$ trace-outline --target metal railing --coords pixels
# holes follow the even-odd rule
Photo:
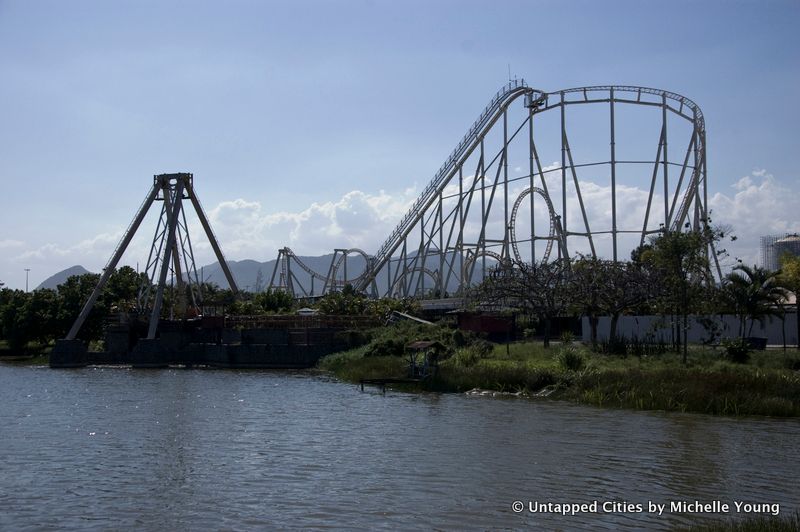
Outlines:
[[[437,192],[456,164],[470,147],[477,142],[479,134],[500,108],[510,94],[522,88],[528,88],[523,79],[512,81],[500,89],[469,129],[463,138],[440,168],[433,178],[375,255],[374,267],[381,267],[388,255],[393,252],[397,244],[407,233],[416,221],[421,211]]]
[[[670,109],[691,122],[697,133],[696,149],[697,155],[697,163],[693,170],[686,190],[677,209],[672,214],[670,230],[679,231],[683,222],[686,218],[693,198],[701,181],[704,177],[705,168],[701,167],[705,156],[705,120],[701,109],[693,100],[674,92],[654,88],[635,86],[594,86],[565,89],[554,93],[583,93],[586,99],[588,92],[600,92],[613,91],[614,93],[625,92],[637,94],[637,101],[627,103],[640,103],[642,94],[647,94],[657,96],[677,102],[681,106],[677,109],[670,107]],[[692,112],[691,116],[687,115],[683,110],[684,106]],[[556,102],[552,106],[559,106],[561,102]],[[614,98],[618,101],[626,101],[622,100]]]

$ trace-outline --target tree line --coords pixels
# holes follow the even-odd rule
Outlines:
[[[615,262],[592,257],[583,257],[536,264],[504,261],[496,265],[485,280],[473,290],[470,296],[473,305],[513,309],[529,314],[541,322],[545,345],[549,345],[551,324],[557,316],[585,316],[589,319],[592,343],[596,344],[598,336],[597,327],[600,316],[610,316],[609,338],[616,339],[619,317],[626,314],[673,316],[677,318],[675,345],[686,353],[689,315],[734,314],[739,318],[739,337],[750,335],[754,322],[762,322],[767,315],[781,315],[789,293],[797,293],[800,288],[800,257],[784,256],[782,270],[772,271],[756,266],[738,265],[718,283],[711,276],[709,244],[720,240],[723,234],[720,230],[709,229],[702,232],[664,232],[632,252],[630,261]]]
[[[100,274],[87,273],[70,277],[55,289],[39,289],[29,292],[14,290],[0,286],[0,338],[13,350],[21,349],[31,343],[45,344],[55,339],[65,337],[99,280]],[[77,337],[85,341],[98,340],[102,338],[106,322],[109,317],[120,312],[136,312],[138,305],[137,299],[141,287],[149,281],[144,273],[138,273],[128,265],[113,271]],[[236,296],[229,290],[223,290],[215,285],[203,283],[204,304],[223,306],[235,304]],[[175,288],[165,290],[162,316],[167,318],[178,296]]]
[[[610,316],[609,338],[616,339],[619,317],[628,314],[671,316],[677,318],[675,346],[686,352],[689,315],[733,314],[739,318],[738,335],[749,336],[755,323],[770,315],[780,315],[788,294],[800,292],[800,257],[784,256],[780,272],[739,264],[718,283],[711,278],[709,244],[722,238],[722,231],[709,229],[703,232],[665,232],[633,251],[629,261],[616,262],[593,257],[584,257],[533,264],[508,260],[497,263],[485,280],[467,293],[468,304],[479,308],[508,309],[527,314],[539,322],[547,345],[551,336],[551,325],[556,317],[585,316],[589,320],[592,344],[597,344],[599,317]],[[99,275],[90,273],[71,277],[55,289],[40,289],[29,293],[0,286],[0,339],[14,350],[33,342],[43,344],[66,335],[98,281]],[[148,280],[144,274],[126,266],[114,271],[79,334],[86,341],[101,339],[108,316],[120,312],[136,312],[138,291]],[[201,285],[204,306],[229,315],[256,315],[293,312],[299,304],[285,291],[242,292],[237,294],[209,283]],[[395,310],[414,314],[419,311],[419,304],[411,299],[370,299],[347,286],[342,291],[329,294],[315,302],[316,309],[324,314],[370,315],[383,317]],[[165,291],[161,317],[168,317],[179,295],[174,288]]]
[[[100,278],[99,274],[89,273],[70,277],[55,289],[40,289],[29,292],[4,288],[0,283],[0,341],[4,341],[11,350],[17,351],[32,343],[43,345],[55,339],[65,337]],[[144,273],[138,273],[130,266],[123,266],[113,272],[78,335],[83,341],[102,340],[107,321],[119,313],[139,313],[138,297],[142,286],[149,282]],[[198,291],[202,296],[202,301],[197,301],[207,313],[221,315],[260,315],[290,313],[296,311],[300,303],[288,292],[275,290],[253,292],[241,291],[237,294],[211,283],[203,283]],[[419,312],[418,302],[410,299],[371,299],[356,291],[348,284],[342,291],[328,294],[313,305],[320,313],[336,315],[370,315],[381,319],[396,310],[413,313]],[[183,294],[174,286],[165,290],[161,314],[162,318],[183,318],[183,308],[192,296],[190,286],[184,286]]]

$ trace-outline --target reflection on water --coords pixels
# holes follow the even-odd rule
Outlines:
[[[662,516],[647,512],[648,501],[664,504],[673,501],[781,503],[782,513],[798,510],[800,465],[796,451],[800,438],[800,424],[795,420],[729,419],[706,416],[604,410],[561,403],[490,399],[460,396],[360,393],[356,387],[310,373],[105,369],[56,370],[0,366],[0,529],[37,530],[44,528],[119,529],[387,528],[485,529],[489,528],[664,529],[697,521],[696,515],[666,511]],[[641,504],[644,512],[561,515],[512,511],[511,502],[589,503],[595,500]]]

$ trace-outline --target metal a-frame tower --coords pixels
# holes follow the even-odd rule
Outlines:
[[[105,285],[152,205],[157,201],[163,201],[160,217],[153,240],[146,268],[147,279],[139,291],[138,304],[141,309],[149,308],[152,299],[147,339],[155,338],[170,266],[177,281],[180,295],[184,293],[184,274],[189,283],[192,305],[198,306],[200,281],[197,274],[185,213],[183,200],[189,199],[217,258],[232,291],[237,294],[238,288],[193,187],[193,175],[189,173],[155,174],[152,186],[105,268],[101,277],[66,337],[67,341],[75,339]]]

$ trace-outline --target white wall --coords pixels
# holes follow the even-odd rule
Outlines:
[[[617,335],[627,338],[637,337],[641,340],[672,342],[671,326],[668,319],[658,316],[620,316],[617,326]],[[765,318],[763,328],[757,321],[754,325],[750,336],[761,337],[766,337],[768,345],[784,345],[784,330],[787,345],[797,345],[797,315],[793,313],[786,313],[785,325],[781,318],[771,317]],[[730,315],[712,315],[704,317],[689,316],[689,343],[700,343],[709,339],[710,333],[699,323],[698,318],[711,318],[720,328],[721,338],[732,338],[738,336],[738,317]],[[610,317],[600,317],[598,324],[598,341],[607,340],[610,332]],[[584,317],[582,321],[582,338],[586,343],[592,338],[588,318]],[[745,332],[750,327],[748,322]]]

